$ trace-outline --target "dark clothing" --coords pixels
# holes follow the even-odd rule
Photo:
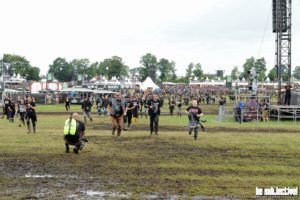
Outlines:
[[[138,114],[139,104],[138,100],[134,100],[133,99],[132,104],[134,108],[131,110],[132,112],[133,117],[138,117]]]
[[[132,109],[130,109],[134,107],[134,106],[133,102],[129,100],[127,101],[126,102],[126,107],[128,108],[127,112],[127,116],[130,115],[132,115]]]
[[[82,134],[85,130],[85,124],[82,122],[78,120],[76,120],[77,124],[77,132],[78,130],[79,134]]]
[[[154,100],[150,101],[149,115],[152,116],[160,115],[161,102],[159,100],[155,101]]]
[[[76,120],[76,131],[75,135],[71,135],[69,134],[64,136],[64,138],[67,144],[69,144],[76,145],[80,143],[80,139],[82,135],[82,132],[86,131],[85,130],[85,126],[83,122]]]
[[[104,98],[102,104],[103,107],[106,108],[107,108],[110,102],[109,101],[109,100]]]
[[[4,105],[7,110],[9,108],[11,104],[11,100],[9,99],[4,99]]]
[[[112,117],[120,117],[124,114],[126,106],[126,105],[125,101],[121,100],[114,99],[109,103],[110,109],[110,113]]]
[[[34,109],[30,107],[35,107],[35,103],[33,102],[30,103],[27,103],[26,108],[26,116],[29,117],[36,117],[36,114]]]
[[[159,115],[150,115],[150,132],[153,133],[153,130],[156,134],[158,131],[159,116]]]
[[[37,119],[36,114],[34,109],[29,106],[30,104],[33,107],[35,107],[35,103],[33,102],[29,103],[27,103],[26,108],[26,120],[28,128],[29,130],[30,128],[30,119],[34,129],[35,132],[35,130]]]
[[[143,103],[145,108],[149,108],[150,106],[151,100],[147,98],[146,98]]]
[[[65,105],[66,111],[70,110],[70,101],[68,97],[65,99]]]
[[[158,127],[160,111],[161,103],[158,99],[157,101],[152,100],[150,103],[149,113],[150,117],[150,131],[152,135],[153,131],[156,133],[158,133]]]
[[[200,121],[200,117],[196,116],[202,114],[202,110],[198,107],[190,106],[185,110],[191,114],[189,115],[193,115],[194,119],[198,122]]]
[[[8,120],[9,118],[10,113],[11,109],[10,111],[11,100],[9,99],[4,99],[4,115],[8,116],[7,117]]]
[[[82,108],[84,112],[90,112],[92,107],[92,103],[88,100],[84,100],[82,103]]]

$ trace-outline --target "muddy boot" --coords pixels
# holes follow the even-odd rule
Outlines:
[[[118,129],[117,134],[118,137],[120,137],[121,133],[121,129]]]
[[[115,134],[115,130],[117,129],[113,128],[112,132],[112,136],[116,135]]]
[[[69,145],[67,144],[65,144],[65,152],[68,153],[69,153]]]
[[[28,130],[27,134],[31,133],[31,128],[29,124],[28,127],[27,125]]]
[[[80,152],[78,150],[76,146],[73,150],[74,153],[77,154]]]
[[[86,117],[84,117],[84,118],[84,122],[86,125],[87,121]]]
[[[37,127],[33,126],[33,133],[36,133],[36,128]]]
[[[204,133],[205,129],[203,125],[201,125],[201,128]]]
[[[90,122],[94,121],[93,120],[90,116]]]

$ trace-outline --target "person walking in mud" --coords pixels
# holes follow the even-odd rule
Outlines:
[[[28,98],[27,96],[26,109],[26,119],[28,131],[27,133],[31,133],[31,126],[30,121],[31,121],[33,129],[33,133],[36,133],[36,124],[37,120],[36,111],[36,106],[34,100],[35,99],[31,99],[33,98],[29,96]]]
[[[68,95],[66,95],[65,98],[65,105],[66,111],[69,111],[70,109],[70,100]]]
[[[22,96],[19,96],[18,99],[17,104],[16,108],[17,106],[17,112],[19,116],[19,127],[21,127],[21,125],[25,126],[25,122],[26,108],[25,102]]]
[[[112,122],[112,133],[113,137],[115,134],[116,129],[117,131],[117,136],[119,137],[121,136],[121,132],[123,125],[123,115],[124,117],[127,113],[126,103],[125,100],[123,100],[120,93],[115,94],[115,98],[112,98],[111,102],[109,103],[108,112],[110,114]]]
[[[177,116],[178,114],[181,118],[182,112],[182,101],[183,100],[179,99],[177,105]]]
[[[91,123],[93,120],[91,116],[91,112],[92,104],[87,95],[86,97],[85,95],[84,100],[82,103],[82,109],[84,117],[84,121],[85,125],[87,122],[87,118],[89,118]]]
[[[125,97],[125,101],[127,110],[126,115],[123,116],[123,130],[125,130],[125,131],[130,128],[130,127],[132,120],[132,110],[134,109],[133,102],[132,103],[130,95],[128,95]]]
[[[149,112],[149,108],[151,100],[149,95],[146,95],[144,101],[143,100],[144,110],[144,114],[146,119],[147,119]]]
[[[176,106],[176,102],[174,98],[171,98],[169,101],[169,106],[170,116],[173,117],[174,110]]]
[[[154,131],[155,135],[158,135],[158,131],[159,119],[160,113],[161,103],[158,97],[159,96],[155,94],[154,96],[153,94],[153,98],[150,102],[149,110],[150,120],[150,135],[154,134],[153,133]]]
[[[104,115],[107,115],[107,109],[109,105],[109,101],[110,102],[108,97],[106,94],[103,99],[102,106]]]
[[[189,135],[191,135],[193,130],[194,130],[194,138],[196,141],[198,137],[199,127],[201,127],[204,132],[204,127],[200,121],[200,117],[203,116],[203,113],[201,109],[198,105],[197,100],[193,100],[192,103],[193,104],[186,109],[186,113],[188,114],[189,122]]]
[[[4,111],[3,115],[6,115],[7,120],[9,120],[9,114],[11,110],[10,108],[11,106],[11,99],[6,96],[4,100]]]

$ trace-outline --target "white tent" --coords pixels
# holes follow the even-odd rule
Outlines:
[[[158,88],[159,88],[152,80],[150,77],[147,77],[145,81],[141,84],[140,88],[143,90],[145,90],[149,88],[152,88],[154,90]]]

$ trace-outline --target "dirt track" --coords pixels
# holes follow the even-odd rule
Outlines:
[[[292,128],[272,128],[268,127],[264,128],[260,127],[259,128],[255,127],[247,128],[244,127],[242,128],[237,125],[235,128],[230,127],[224,127],[220,126],[216,127],[211,127],[205,128],[205,132],[210,133],[230,132],[231,133],[235,132],[238,133],[251,133],[255,132],[258,133],[300,133],[300,129]],[[162,125],[164,126],[159,126],[159,130],[162,131],[168,132],[179,131],[187,131],[189,127],[185,126],[170,126]],[[89,125],[88,128],[95,130],[111,130],[111,125],[106,123],[99,123],[101,124],[97,124]],[[144,124],[137,124],[131,126],[130,131],[145,131],[149,130],[149,126]]]

